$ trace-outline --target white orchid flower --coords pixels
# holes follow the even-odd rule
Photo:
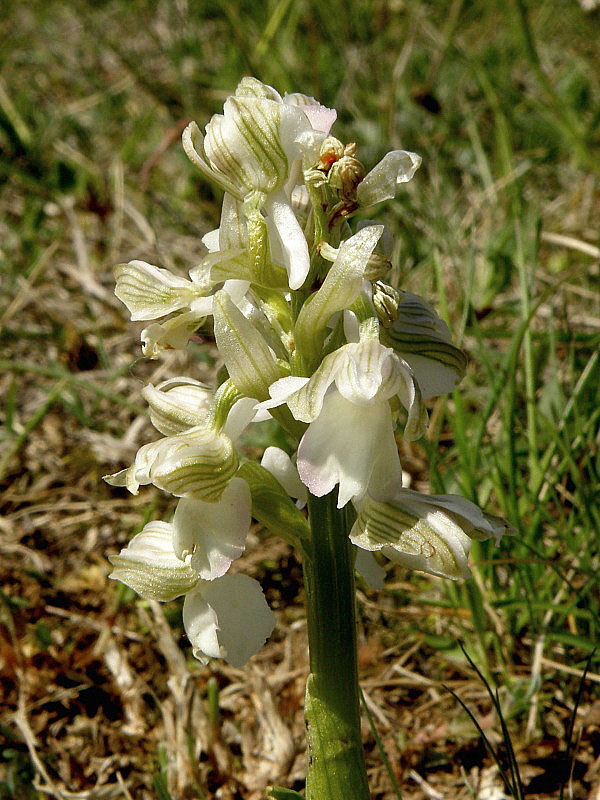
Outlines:
[[[133,465],[104,479],[112,486],[125,486],[132,494],[137,494],[141,485],[151,484],[178,497],[192,497],[209,502],[217,501],[235,474],[239,465],[238,457],[232,442],[226,434],[206,425],[199,425],[182,432],[142,446],[136,455]]]
[[[142,330],[141,334],[142,350],[143,355],[152,359],[158,359],[165,350],[182,350],[186,348],[191,337],[203,323],[205,319],[204,315],[189,311],[176,315],[162,323],[154,322]]]
[[[251,496],[248,484],[240,478],[232,478],[217,503],[212,503],[190,498],[179,500],[172,523],[173,531],[173,546],[175,553],[182,561],[186,561],[188,556],[191,568],[204,580],[213,580],[225,574],[233,561],[241,556],[245,548],[246,536],[251,524]]]
[[[296,465],[286,452],[277,447],[271,446],[265,449],[261,462],[261,466],[268,470],[278,481],[286,492],[293,498],[297,499],[296,506],[301,509],[307,504],[307,489],[300,479]],[[371,588],[381,589],[384,585],[385,570],[379,565],[372,553],[360,548],[355,548],[355,569]]]
[[[211,278],[210,269],[194,268],[190,271],[191,280],[175,275],[168,270],[137,260],[115,267],[116,286],[115,294],[129,310],[132,320],[155,320],[176,312],[174,316],[162,323],[154,322],[142,331],[143,354],[151,358],[158,358],[164,349],[184,349],[190,337],[213,311],[213,290],[221,282],[222,290],[229,295],[234,303],[241,303],[249,289],[250,281],[226,276]]]
[[[142,531],[136,535],[118,555],[109,556],[109,560],[115,568],[108,577],[120,581],[130,587],[145,599],[166,602],[184,594],[196,585],[199,577],[187,561],[178,558],[173,547],[173,528],[171,524],[160,521],[153,521],[146,524]]]
[[[238,469],[239,461],[234,444],[245,429],[257,416],[254,399],[242,398],[234,401],[221,430],[209,417],[208,404],[213,404],[214,397],[207,397],[205,388],[188,378],[175,378],[154,387],[150,385],[144,389],[144,394],[150,405],[152,422],[159,431],[167,434],[164,438],[142,446],[137,453],[133,465],[105,478],[110,485],[126,487],[132,494],[137,494],[141,485],[152,484],[178,497],[186,497],[210,503],[218,501]]]
[[[324,135],[323,129],[332,124],[335,112],[322,106],[311,98],[297,95],[285,100],[273,89],[252,78],[244,78],[237,87],[235,94],[226,101],[223,114],[214,116],[206,126],[206,137],[202,135],[194,121],[185,129],[182,139],[185,152],[206,177],[220,185],[233,199],[242,202],[259,193],[260,206],[265,214],[272,248],[276,249],[287,272],[290,288],[297,289],[305,282],[309,269],[308,245],[291,205],[291,193],[300,179],[303,161],[314,161]]]
[[[462,497],[453,495],[425,495],[402,487],[399,483],[384,499],[376,500],[368,494],[358,506],[359,513],[350,535],[351,541],[357,546],[368,551],[379,551],[389,559],[405,567],[456,580],[469,578],[471,574],[467,562],[472,540],[482,540],[494,538],[497,543],[504,533],[515,533],[507,523],[496,517],[486,514],[474,504]]]
[[[169,271],[139,260],[133,260],[126,264],[119,264],[114,271],[116,282],[115,294],[128,309],[132,320],[153,320],[184,308],[189,308],[195,300],[204,294],[203,289],[187,279],[174,275]]]
[[[238,556],[240,536],[246,534],[250,523],[249,490],[244,480],[234,478],[221,502],[203,505],[209,507],[196,510],[203,513],[194,519],[194,531],[189,531],[192,510],[187,504],[197,501],[179,501],[186,506],[179,515],[179,506],[173,523],[149,522],[118,555],[108,557],[115,568],[109,577],[125,583],[146,599],[166,602],[184,594],[183,620],[195,657],[205,663],[209,657],[221,657],[238,668],[264,644],[274,627],[274,616],[267,604],[258,582],[244,575],[223,575],[225,565]],[[181,543],[187,538],[191,551],[181,551]]]
[[[342,507],[352,498],[360,497],[366,492],[370,482],[383,486],[401,482],[401,469],[394,434],[394,426],[389,400],[397,396],[407,410],[408,416],[404,436],[410,440],[422,435],[426,422],[426,412],[422,404],[419,388],[409,367],[391,348],[385,347],[375,340],[346,344],[326,357],[310,379],[292,376],[278,380],[268,388],[272,400],[259,404],[258,408],[271,408],[286,402],[296,419],[310,424],[299,444],[297,463],[300,478],[313,495],[324,496],[339,484],[338,507]]]

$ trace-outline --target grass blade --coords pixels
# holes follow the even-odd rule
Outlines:
[[[397,800],[402,800],[400,788],[393,771],[386,752],[374,722],[372,714],[366,702],[362,689],[359,686],[360,697],[362,705],[366,715],[371,732],[375,740],[377,748],[383,762],[391,784],[396,795]]]

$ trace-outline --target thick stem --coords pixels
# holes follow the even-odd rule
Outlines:
[[[304,559],[304,569],[311,669],[307,684],[305,711],[308,753],[306,800],[370,800],[361,737],[357,661],[354,572],[353,560],[344,511],[336,508],[336,492],[321,498],[309,497],[309,515],[312,534],[311,546]]]

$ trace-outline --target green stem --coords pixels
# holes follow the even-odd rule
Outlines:
[[[311,669],[307,684],[305,711],[307,730],[308,760],[306,790],[306,800],[366,800],[370,798],[361,738],[356,633],[354,566],[344,510],[336,508],[337,491],[322,498],[309,497],[309,509],[312,540],[304,559],[304,569]]]

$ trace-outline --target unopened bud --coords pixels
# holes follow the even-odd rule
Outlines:
[[[391,286],[380,281],[376,281],[373,285],[373,303],[378,317],[381,323],[385,327],[389,327],[397,320],[398,308],[401,298],[401,293]]]
[[[358,186],[365,177],[365,169],[361,162],[351,156],[342,156],[332,167],[329,173],[329,183],[331,187],[338,191],[341,196],[346,199],[354,199],[356,195],[356,190]]]
[[[333,263],[337,257],[339,249],[332,246],[328,243],[322,240],[317,246],[317,250],[320,256],[325,260]]]
[[[392,263],[382,255],[374,252],[370,257],[365,268],[364,277],[368,280],[373,281],[377,281],[389,272],[392,266]]]
[[[327,172],[335,162],[345,155],[345,150],[344,146],[339,140],[329,135],[323,142],[321,146],[318,165],[319,169]]]

